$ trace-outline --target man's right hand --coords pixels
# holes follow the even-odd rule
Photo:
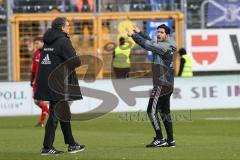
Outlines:
[[[128,36],[130,37],[135,33],[127,28],[126,31]]]
[[[133,31],[136,33],[138,33],[142,31],[135,25],[133,27]]]

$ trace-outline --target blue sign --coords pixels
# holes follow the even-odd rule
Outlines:
[[[225,28],[240,27],[240,1],[238,0],[220,0],[216,1],[209,1],[208,6],[208,16],[207,27],[221,27]]]

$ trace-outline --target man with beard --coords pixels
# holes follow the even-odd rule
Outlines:
[[[153,52],[152,70],[153,82],[153,87],[149,101],[147,111],[147,113],[154,129],[156,135],[151,143],[146,145],[146,147],[176,147],[176,145],[173,137],[173,133],[172,122],[170,112],[170,97],[173,91],[174,79],[173,56],[176,50],[176,44],[174,40],[170,36],[170,28],[163,24],[157,27],[157,41],[151,40],[149,36],[145,33],[141,32],[139,28],[135,26],[133,30],[127,29],[128,36],[132,37],[133,40],[143,48],[149,51]],[[164,138],[162,132],[160,122],[158,115],[158,111],[159,112],[167,133],[167,139]]]

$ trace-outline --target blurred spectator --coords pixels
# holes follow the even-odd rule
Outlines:
[[[147,10],[147,5],[145,1],[146,0],[132,0],[131,3],[131,11],[143,11]]]
[[[113,4],[113,0],[103,0],[105,1],[101,1],[100,8],[101,8],[100,11],[103,12],[112,12],[117,10],[116,7],[117,6]]]
[[[187,55],[186,50],[184,48],[180,48],[178,52],[180,55],[181,56],[180,65],[178,76],[185,77],[191,77],[193,76],[192,67],[192,61],[191,57]]]
[[[109,3],[108,2],[105,6],[105,10],[109,12],[112,12],[113,10],[113,5]]]
[[[40,0],[42,1],[38,0],[14,0],[13,3],[12,7],[14,12],[17,13],[28,13],[41,12],[45,12],[51,10],[55,7],[57,6],[57,5],[56,1]]]
[[[180,0],[146,0],[146,2],[148,6],[148,8],[151,8],[149,9],[153,11],[168,10],[176,10],[178,9],[178,5],[179,7],[181,2]]]
[[[129,12],[130,10],[130,4],[131,0],[120,0],[122,1],[116,0],[116,3],[115,3],[118,7],[118,11],[121,12]]]
[[[54,10],[58,10],[60,12],[93,12],[95,7],[97,12],[101,11],[106,12],[113,12],[117,11],[121,12],[136,11],[148,11],[146,10],[158,11],[162,9],[167,9],[169,10],[174,9],[179,0],[13,0],[12,8],[14,13],[34,13],[38,12],[42,13]],[[99,2],[102,3],[98,6]]]
[[[2,31],[6,30],[6,13],[4,7],[4,2],[1,0],[0,1],[0,31]]]
[[[159,11],[161,8],[161,0],[146,0],[146,2],[148,6],[148,8],[149,8],[153,11]]]
[[[201,19],[201,9],[200,7],[203,0],[188,0],[187,3],[187,27],[190,28],[199,28],[201,25],[199,19]]]
[[[71,3],[72,5],[71,1],[73,0],[58,0],[56,4],[59,11],[62,12],[69,12],[74,11],[72,8],[72,7]]]
[[[93,12],[94,4],[94,0],[75,0],[77,9],[77,11],[82,12]]]
[[[162,0],[162,3],[164,10],[175,10],[175,0]]]
[[[77,43],[78,48],[89,48],[93,47],[94,43],[93,26],[93,22],[90,20],[76,20],[73,22],[74,28],[74,32],[73,32],[75,36],[75,44]],[[85,54],[87,51],[88,50],[84,50]]]
[[[22,39],[21,37],[20,44],[20,54],[21,58],[31,58],[32,53],[34,48],[33,47],[33,42],[31,37],[23,37]]]
[[[13,12],[16,13],[31,13],[40,12],[42,13],[54,10],[58,10],[60,12],[66,12],[75,11],[75,5],[73,5],[73,1],[75,0],[14,0],[12,6]]]
[[[0,21],[5,21],[6,20],[6,16],[5,9],[3,5],[4,4],[0,4]]]
[[[119,42],[119,46],[117,46],[113,53],[113,68],[116,75],[116,78],[125,78],[129,77],[130,67],[130,58],[131,48],[125,43],[125,39],[124,37],[120,37]]]

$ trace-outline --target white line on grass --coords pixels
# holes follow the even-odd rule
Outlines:
[[[208,118],[204,118],[204,120],[240,120],[240,117],[206,117]]]

